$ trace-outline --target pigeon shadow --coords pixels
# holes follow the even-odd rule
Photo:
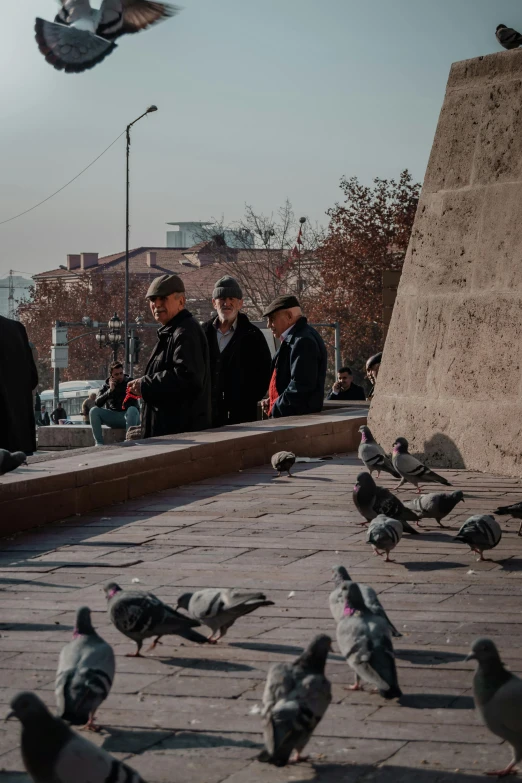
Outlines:
[[[447,533],[441,532],[439,534],[438,530],[443,530],[440,528],[433,530],[428,530],[421,527],[419,529],[423,535],[423,540],[429,541],[440,542],[446,542],[450,543],[454,541],[454,536]]]
[[[38,585],[36,586],[55,588],[59,586],[54,583],[49,583],[36,580],[31,580],[12,578],[6,578],[2,577],[0,580],[0,585],[17,585],[21,584],[26,585]],[[75,589],[73,586],[71,589]]]
[[[400,563],[408,570],[416,572],[442,570],[446,570],[456,568],[462,568],[466,564],[447,561],[437,561],[433,562],[427,561],[409,561],[409,562]]]
[[[292,473],[292,479],[308,480],[315,482],[331,482],[334,480],[329,478],[324,477],[312,476],[314,477],[306,476],[302,475],[298,473]]]
[[[522,560],[512,560],[511,558],[507,558],[509,559],[496,561],[490,559],[490,562],[498,562],[499,566],[501,564],[504,571],[514,572],[518,572],[522,571]]]
[[[407,693],[403,694],[399,700],[400,706],[416,709],[446,709],[444,708],[474,710],[474,701],[472,697],[463,697],[452,694]]]
[[[315,762],[312,753],[311,764],[300,767],[307,772],[298,778],[301,783],[362,783],[362,781],[371,781],[371,783],[416,783],[484,783],[484,774],[458,772],[442,769],[420,769],[415,766],[392,766],[388,764],[378,767],[366,764],[336,764]],[[249,768],[252,772],[252,778],[256,777],[257,765]],[[305,769],[308,765],[310,772]]]
[[[454,662],[464,662],[465,656],[460,654],[444,651],[399,649],[394,651],[395,657],[419,665],[434,666]]]
[[[217,748],[232,747],[247,748],[255,750],[261,748],[264,744],[246,739],[235,739],[230,736],[223,736],[219,734],[206,734],[202,732],[185,732],[181,731],[169,737],[161,742],[156,750],[188,750],[193,749],[198,750],[204,748]]]
[[[270,652],[279,654],[300,655],[303,651],[302,647],[281,644],[237,642],[232,642],[228,646],[244,649],[259,651]]]
[[[466,466],[464,460],[460,451],[453,440],[443,433],[434,433],[430,439],[424,442],[424,451],[422,457],[430,467],[436,467],[456,469],[464,469]]]
[[[28,623],[6,622],[4,623],[0,623],[0,630],[21,631],[39,631],[43,632],[50,631],[74,631],[74,626],[67,625],[59,623],[48,624],[38,623]],[[29,647],[30,643],[28,643]]]
[[[175,666],[199,670],[224,672],[255,671],[254,667],[243,664],[234,663],[225,661],[201,659],[170,657],[172,658],[164,658],[160,656],[155,656],[155,659],[167,665]]]
[[[128,729],[106,726],[101,724],[102,731],[105,736],[102,746],[106,751],[113,753],[139,753],[159,743],[169,735],[172,731],[158,729],[154,730],[138,729]]]

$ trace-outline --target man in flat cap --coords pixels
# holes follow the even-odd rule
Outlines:
[[[177,276],[166,274],[154,280],[147,291],[147,296],[154,319],[161,325],[158,331],[158,341],[147,364],[145,375],[129,384],[128,391],[143,398],[142,423],[142,438],[202,430],[211,427],[210,392],[210,375],[208,345],[201,326],[185,307],[186,301],[184,282]]]
[[[281,346],[272,361],[272,372],[269,389],[269,398],[263,401],[264,412],[274,418],[314,413],[322,411],[327,364],[327,352],[323,340],[316,330],[308,324],[302,312],[298,299],[292,295],[281,295],[272,302],[263,313],[275,337],[281,339]]]
[[[270,378],[271,356],[267,342],[261,330],[251,323],[246,314],[239,312],[243,306],[243,293],[238,283],[233,277],[225,276],[216,282],[212,297],[212,304],[218,316],[206,322],[203,326],[209,346],[212,387],[212,426],[217,427],[257,420],[257,404],[267,392]]]

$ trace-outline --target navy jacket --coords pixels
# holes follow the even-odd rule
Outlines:
[[[322,411],[327,364],[327,353],[325,345],[319,333],[309,325],[305,317],[301,317],[293,327],[289,335],[285,338],[272,362],[272,370],[276,368],[276,386],[279,396],[273,407],[271,416],[275,418],[316,413]]]

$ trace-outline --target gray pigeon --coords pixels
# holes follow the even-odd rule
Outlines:
[[[393,699],[402,695],[399,687],[389,624],[381,617],[372,613],[366,605],[358,584],[353,582],[343,588],[345,603],[344,615],[337,627],[337,640],[341,653],[355,673],[355,683],[350,690],[362,690],[361,680],[373,685],[385,699]]]
[[[519,537],[522,533],[522,502],[519,502],[508,506],[502,507],[497,508],[493,513],[499,515],[507,515],[513,518],[521,520],[518,532]]]
[[[287,472],[289,477],[291,476],[291,469],[295,463],[296,457],[294,453],[287,451],[281,451],[274,454],[271,459],[271,463],[273,468],[278,471],[278,477],[280,477],[283,471]]]
[[[386,488],[377,486],[370,473],[362,472],[357,477],[352,496],[354,504],[365,520],[362,524],[369,522],[380,514],[387,516],[400,521],[403,527],[403,531],[413,535],[419,532],[409,525],[408,521],[418,522],[418,515],[408,508]]]
[[[430,493],[420,495],[411,500],[406,501],[404,505],[418,515],[417,526],[421,518],[435,519],[441,527],[445,527],[441,522],[442,519],[452,512],[458,502],[464,502],[464,495],[462,491],[458,490],[451,493]]]
[[[334,590],[330,593],[329,600],[330,610],[334,620],[338,624],[344,615],[345,607],[345,599],[343,591],[343,587],[347,587],[352,581],[346,569],[342,566],[338,566],[333,569],[333,579],[335,586]],[[372,613],[381,617],[388,623],[392,636],[399,638],[403,635],[397,630],[388,617],[374,589],[371,587],[361,583],[357,583],[362,594],[366,606]]]
[[[27,465],[27,457],[25,453],[21,451],[17,451],[12,453],[4,449],[0,449],[0,475],[3,475],[9,472],[13,471],[21,465]]]
[[[92,626],[90,609],[86,606],[78,609],[73,639],[61,650],[55,684],[56,702],[59,716],[73,725],[85,725],[86,729],[97,730],[94,721],[96,711],[109,694],[115,674],[115,657],[111,646],[98,635]]]
[[[59,718],[52,716],[40,698],[31,692],[21,692],[11,702],[12,711],[6,718],[17,717],[22,724],[21,745],[23,763],[34,783],[146,783],[139,774],[122,762],[114,758],[108,753],[74,732]]]
[[[475,705],[484,723],[491,732],[509,743],[513,751],[513,759],[505,769],[486,773],[491,776],[504,777],[510,775],[515,767],[522,759],[522,680],[504,667],[495,644],[490,639],[482,638],[474,641],[471,652],[465,660],[477,660],[478,666],[473,681]]]
[[[204,589],[193,593],[184,593],[178,598],[177,607],[185,609],[193,619],[208,626],[212,632],[208,639],[210,643],[215,643],[224,636],[237,619],[254,611],[259,608],[274,605],[273,601],[267,600],[265,594],[238,590],[239,589]],[[219,634],[216,639],[215,634]]]
[[[460,541],[467,544],[470,548],[471,552],[475,552],[480,555],[479,560],[484,560],[483,552],[495,548],[501,540],[502,532],[498,522],[490,515],[473,515],[464,523],[453,540]]]
[[[90,0],[61,0],[61,9],[52,23],[36,17],[35,36],[40,51],[47,61],[56,69],[71,73],[79,73],[91,68],[100,62],[116,48],[115,39],[127,33],[136,33],[147,28],[153,24],[177,13],[178,8],[153,0],[103,0],[99,10],[91,9]]]
[[[408,441],[402,437],[398,437],[393,445],[393,450],[392,461],[394,467],[401,477],[401,481],[394,489],[399,489],[404,483],[409,482],[416,486],[419,494],[420,492],[419,481],[436,483],[440,483],[447,486],[452,486],[450,482],[446,479],[433,471],[417,459],[408,453]]]
[[[123,590],[115,582],[109,582],[104,588],[108,604],[109,617],[114,626],[124,635],[136,642],[137,646],[136,654],[128,654],[128,657],[141,657],[141,649],[144,639],[152,637],[156,637],[153,643],[148,649],[154,649],[163,635],[178,635],[185,639],[200,643],[207,643],[207,638],[192,629],[201,626],[199,622],[181,613],[164,603],[153,594],[137,590]]]
[[[378,515],[370,524],[367,530],[366,541],[371,544],[376,555],[386,554],[385,562],[391,562],[389,554],[397,545],[402,538],[403,528],[401,522],[383,515]]]
[[[394,468],[391,460],[384,450],[375,440],[368,426],[362,425],[358,430],[361,434],[361,442],[358,451],[358,456],[372,475],[375,469],[379,478],[381,470],[397,478],[401,477]]]
[[[259,761],[281,767],[287,765],[293,750],[296,762],[304,760],[301,754],[316,727],[324,715],[332,699],[331,686],[325,675],[326,660],[331,646],[331,638],[325,635],[317,635],[306,650],[292,664],[284,663],[273,664],[269,670],[263,696],[264,741],[266,746],[259,756]]]
[[[512,28],[510,28],[503,24],[499,24],[496,29],[496,38],[503,48],[510,50],[519,47],[522,43],[522,35]]]

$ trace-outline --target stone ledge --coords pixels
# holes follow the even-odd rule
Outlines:
[[[366,422],[367,406],[363,404],[333,408],[321,414],[277,420],[255,422],[196,433],[189,433],[67,453],[62,455],[37,456],[29,465],[0,478],[0,531],[5,535],[40,526],[72,515],[88,513],[96,509],[166,489],[267,463],[277,450],[292,450],[299,456],[321,456],[331,453],[355,451],[359,444],[358,427]]]

